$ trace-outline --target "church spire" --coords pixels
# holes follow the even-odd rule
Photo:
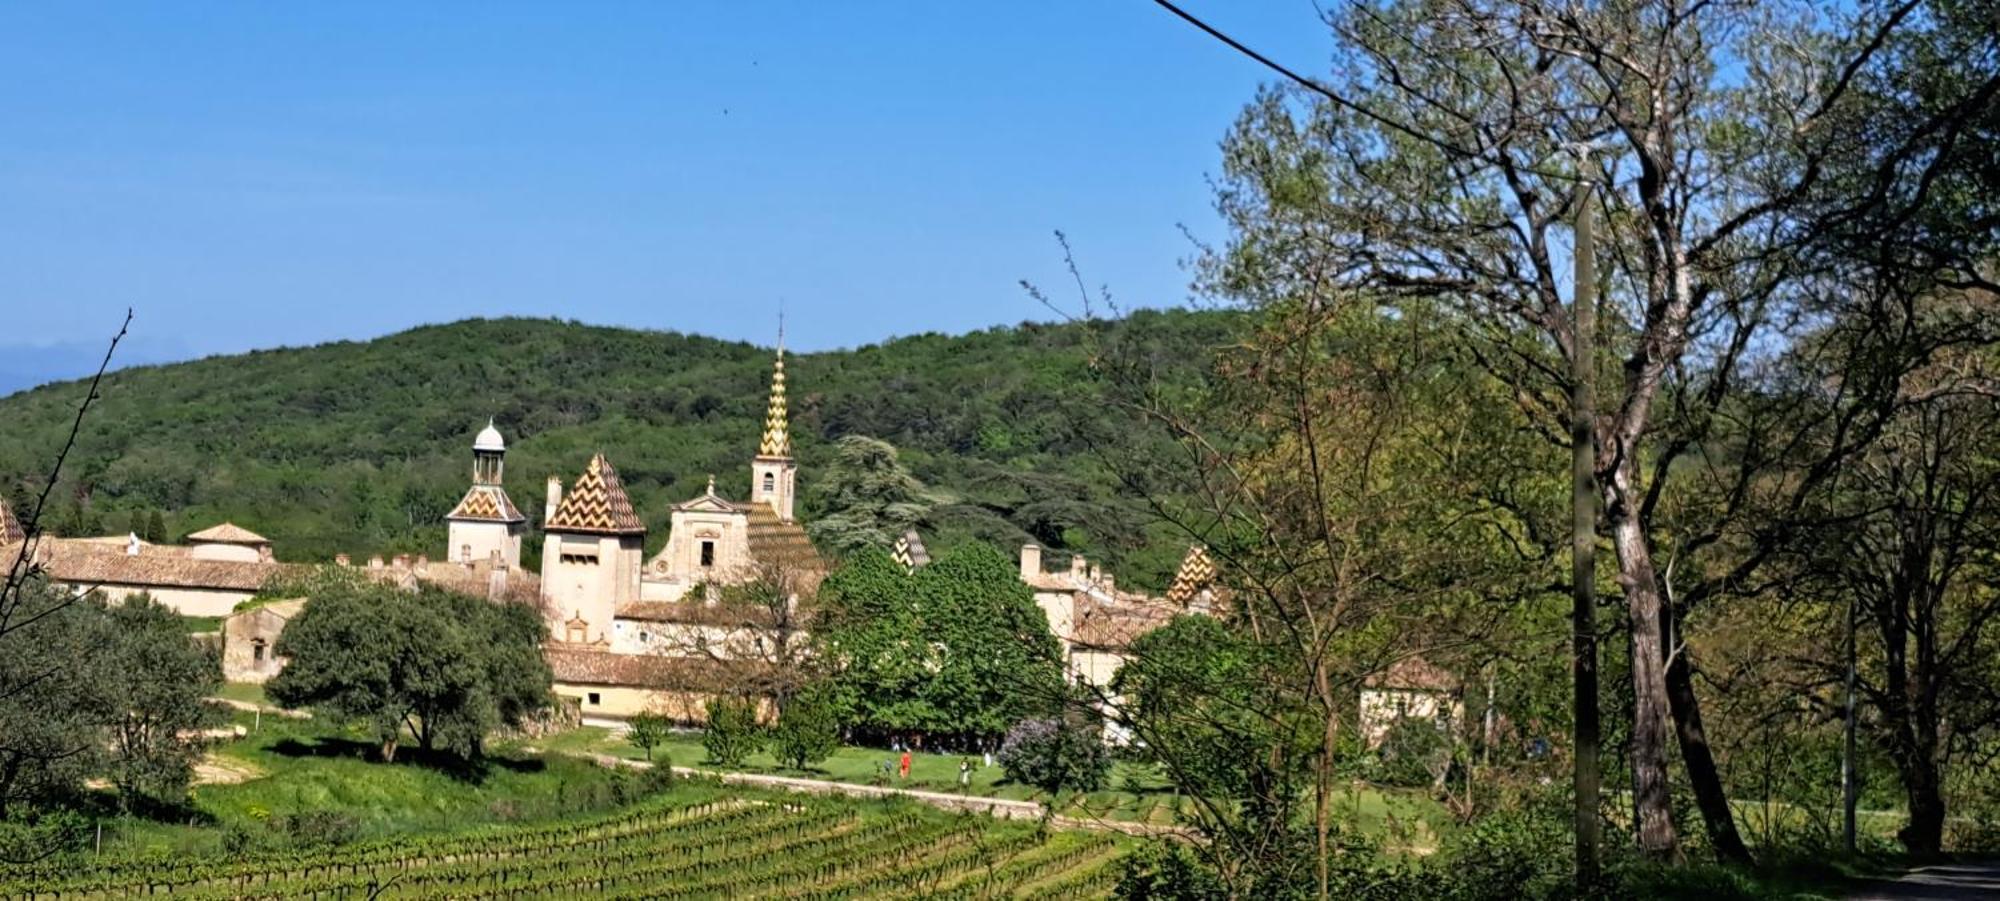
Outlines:
[[[759,447],[759,455],[765,457],[791,457],[791,451],[785,390],[784,355],[781,326],[780,340],[774,367],[762,438]]]

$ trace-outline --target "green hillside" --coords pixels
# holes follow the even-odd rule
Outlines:
[[[51,526],[66,534],[121,532],[161,511],[170,538],[226,518],[272,537],[283,560],[325,560],[335,553],[441,553],[445,516],[467,485],[471,436],[493,415],[510,441],[506,481],[515,502],[538,523],[546,477],[572,481],[594,450],[608,453],[651,528],[649,552],[663,542],[668,505],[698,493],[711,472],[725,495],[744,497],[770,376],[770,349],[702,337],[543,320],[501,319],[423,327],[374,340],[268,351],[126,370],[109,375],[58,493]],[[859,433],[891,441],[918,477],[954,501],[935,510],[926,536],[935,546],[975,538],[1006,545],[1031,540],[1118,563],[1134,582],[1158,584],[1178,556],[1169,534],[1152,535],[1140,505],[1120,495],[1101,462],[1104,453],[1142,453],[1140,448],[1106,448],[1083,441],[1078,425],[1104,413],[1086,378],[1091,337],[1081,325],[1023,325],[960,336],[920,335],[856,349],[788,357],[792,417],[808,520],[818,502],[813,477],[838,437]],[[84,388],[73,381],[0,398],[0,488],[18,502],[37,489]],[[1138,340],[1167,372],[1195,373],[1233,326],[1227,313],[1145,312],[1107,326]]]

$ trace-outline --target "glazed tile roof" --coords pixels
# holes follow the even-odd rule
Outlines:
[[[763,434],[759,446],[759,455],[765,457],[789,457],[791,453],[786,400],[783,350],[780,348],[775,362]]]
[[[600,453],[593,456],[587,468],[561,500],[556,510],[543,529],[548,532],[579,532],[609,534],[643,534],[647,529],[637,514],[611,463]]]
[[[1197,544],[1190,546],[1180,566],[1166,595],[1168,600],[1184,606],[1191,602],[1206,588],[1210,587],[1216,578],[1217,571],[1204,546]]]
[[[908,529],[897,540],[892,555],[897,562],[910,572],[929,563],[930,557],[926,548],[917,532],[913,529]]]
[[[0,546],[18,544],[25,541],[25,531],[13,513],[9,505],[4,499],[0,499]]]
[[[269,544],[269,539],[229,522],[224,523],[188,535],[188,540],[193,542],[256,545]]]
[[[769,666],[756,661],[736,660],[725,661],[703,658],[640,654],[622,654],[570,644],[552,643],[545,647],[544,653],[553,673],[554,681],[562,683],[705,691],[742,687],[769,675]]]
[[[465,496],[446,518],[451,519],[510,523],[525,522],[526,518],[512,503],[505,491],[498,485],[476,485],[471,487]]]

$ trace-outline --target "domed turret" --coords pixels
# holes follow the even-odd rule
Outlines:
[[[501,434],[495,426],[493,420],[489,417],[489,423],[476,437],[473,447],[474,451],[489,452],[504,452],[506,448],[504,440]]]

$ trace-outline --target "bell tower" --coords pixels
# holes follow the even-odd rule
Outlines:
[[[490,419],[488,424],[477,436],[473,445],[472,487],[448,516],[448,541],[445,559],[465,565],[487,562],[511,569],[519,566],[520,545],[527,520],[512,503],[502,486],[506,442]]]
[[[763,431],[758,450],[752,461],[751,499],[753,503],[767,504],[781,521],[790,522],[794,517],[794,506],[796,463],[792,456],[792,446],[789,433],[785,385],[783,331],[781,324],[777,351]]]

